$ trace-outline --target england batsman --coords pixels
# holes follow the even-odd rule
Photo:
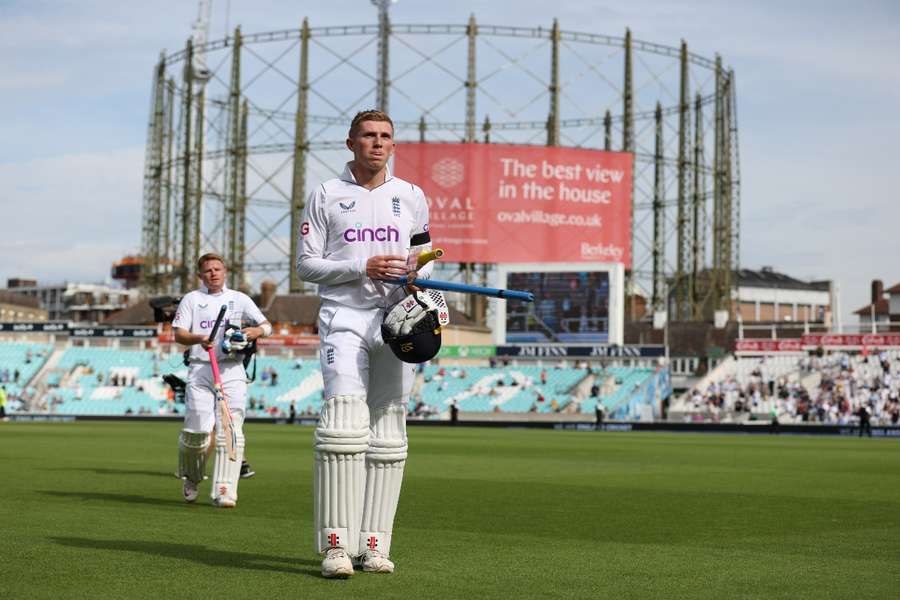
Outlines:
[[[190,347],[188,379],[186,391],[184,425],[179,437],[179,476],[183,478],[183,497],[188,503],[197,500],[199,483],[204,479],[207,450],[210,445],[210,434],[218,418],[215,403],[214,379],[208,349],[214,348],[226,402],[231,413],[235,432],[236,460],[232,461],[227,456],[225,435],[221,427],[217,428],[211,497],[214,505],[221,508],[235,508],[245,441],[242,427],[246,408],[247,381],[241,352],[252,340],[272,334],[272,327],[255,303],[244,293],[227,288],[225,283],[227,273],[224,261],[219,255],[208,253],[198,259],[198,271],[202,286],[181,298],[172,324],[176,342]],[[214,336],[210,337],[222,305],[226,307],[224,318]],[[256,326],[242,327],[243,322],[253,322]]]
[[[325,578],[352,576],[355,562],[365,572],[392,573],[395,567],[390,557],[393,526],[407,454],[406,413],[415,367],[400,360],[382,336],[381,327],[390,308],[401,304],[411,287],[386,284],[384,280],[430,276],[430,265],[416,271],[409,258],[429,249],[428,209],[422,189],[391,174],[388,162],[394,151],[393,121],[382,111],[369,110],[358,113],[351,123],[346,144],[354,156],[339,177],[324,182],[309,195],[301,226],[297,267],[300,279],[317,284],[322,302],[319,315],[320,355],[325,400],[314,436],[314,521],[316,550],[324,555],[321,571]],[[405,300],[414,306],[423,302]]]

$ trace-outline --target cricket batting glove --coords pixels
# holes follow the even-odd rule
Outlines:
[[[238,329],[226,329],[223,340],[221,344],[221,348],[224,354],[233,355],[244,351],[250,343],[245,333]]]

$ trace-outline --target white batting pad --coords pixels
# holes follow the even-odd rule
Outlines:
[[[325,401],[314,436],[315,458],[314,488],[315,500],[314,513],[317,551],[321,553],[331,547],[342,547],[352,554],[358,546],[358,536],[362,511],[362,502],[365,480],[365,452],[368,446],[369,434],[369,422],[368,409],[364,396],[335,396]]]
[[[376,410],[372,416],[372,437],[366,457],[366,480],[363,512],[359,542],[359,554],[369,549],[376,549],[382,552],[385,556],[389,556],[394,518],[399,500],[403,475],[408,449],[404,405],[393,404]]]
[[[196,483],[201,482],[205,477],[205,468],[210,435],[206,433],[181,430],[179,437],[179,453],[178,476]]]
[[[213,485],[211,491],[211,498],[215,501],[218,497],[236,503],[238,496],[238,484],[240,480],[240,470],[244,454],[245,440],[242,429],[243,421],[243,412],[238,410],[232,410],[232,415],[236,441],[235,447],[236,461],[229,461],[226,444],[226,436],[218,420],[216,426],[216,443],[213,476]]]

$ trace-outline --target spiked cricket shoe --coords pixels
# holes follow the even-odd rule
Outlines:
[[[235,508],[237,503],[233,500],[226,497],[218,497],[213,500],[213,505],[218,508]]]
[[[373,573],[393,573],[394,569],[394,563],[378,550],[367,550],[360,558],[360,563],[362,567],[363,571]]]
[[[345,549],[341,548],[329,548],[321,565],[321,572],[324,578],[347,578],[353,574],[353,567],[351,559]]]
[[[198,484],[187,479],[183,480],[183,496],[186,502],[190,503],[195,502],[199,495]]]

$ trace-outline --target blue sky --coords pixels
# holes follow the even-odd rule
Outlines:
[[[548,27],[555,16],[563,29],[621,36],[627,26],[640,39],[676,47],[685,38],[694,53],[709,57],[719,52],[737,74],[742,184],[741,265],[753,269],[767,264],[799,278],[833,279],[840,285],[844,322],[852,310],[867,303],[870,280],[881,277],[888,286],[899,282],[897,225],[900,221],[900,110],[900,4],[893,2],[735,2],[643,0],[619,3],[575,0],[554,4],[529,0],[443,2],[402,0],[391,9],[395,23],[464,23],[473,12],[481,23]],[[0,199],[6,234],[0,242],[0,282],[11,276],[33,276],[42,281],[105,280],[113,259],[139,251],[143,162],[152,68],[161,50],[182,48],[196,14],[195,0],[156,0],[152,2],[0,0]],[[367,0],[293,1],[214,0],[210,38],[222,37],[227,21],[249,33],[296,27],[306,15],[314,25],[373,24],[377,13]]]

